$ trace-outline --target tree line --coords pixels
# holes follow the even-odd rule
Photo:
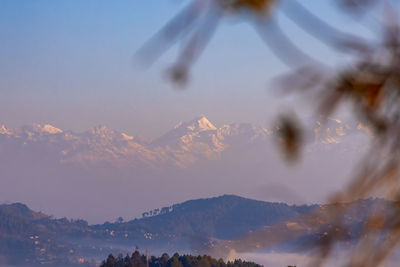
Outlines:
[[[234,261],[230,261],[226,262],[222,259],[216,259],[210,256],[206,255],[201,256],[201,255],[196,256],[190,255],[180,255],[176,252],[171,258],[166,252],[159,257],[152,256],[148,258],[148,267],[264,267],[260,265],[253,262],[242,261],[241,259],[235,259]],[[116,258],[113,254],[109,254],[108,258],[102,262],[101,267],[147,267],[147,259],[146,255],[142,254],[137,250],[134,251],[130,257],[128,253],[125,257],[120,253]]]

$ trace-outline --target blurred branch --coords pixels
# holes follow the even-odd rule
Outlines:
[[[380,0],[336,0],[341,10],[355,16],[366,15],[367,11],[380,5],[385,5],[384,22],[378,25],[382,30],[383,36],[376,36],[381,42],[372,44],[360,37],[345,32],[334,27],[304,7],[299,1],[293,0],[282,1],[281,5],[272,0],[193,0],[191,4],[174,18],[137,53],[151,64],[174,43],[182,43],[178,58],[171,71],[172,81],[178,84],[186,82],[189,70],[209,42],[222,18],[226,16],[241,16],[246,20],[250,21],[266,44],[278,58],[293,70],[280,85],[289,92],[298,92],[307,99],[316,107],[317,115],[329,116],[345,103],[350,103],[354,111],[354,116],[373,129],[374,135],[371,141],[371,148],[365,157],[361,158],[356,173],[346,189],[332,197],[330,203],[350,203],[355,200],[378,194],[382,195],[396,203],[383,214],[369,214],[363,232],[367,238],[360,239],[358,248],[349,260],[349,266],[378,266],[400,242],[400,104],[400,28],[397,10],[386,1]],[[313,58],[319,56],[306,54],[293,36],[288,37],[279,26],[272,12],[279,7],[285,15],[306,32],[336,51],[350,54],[356,58],[350,66],[330,75],[324,75],[318,71],[323,65]],[[341,240],[347,231],[344,221],[345,215],[351,205],[339,205],[322,219],[331,226],[318,244],[319,254],[312,266],[320,266],[327,260],[335,244]],[[288,160],[292,162],[300,155],[305,139],[294,115],[284,115],[279,121],[277,141]],[[275,241],[268,238],[261,230],[233,243],[242,249],[266,247],[281,240],[294,237],[283,233]],[[314,213],[305,218],[312,225]]]

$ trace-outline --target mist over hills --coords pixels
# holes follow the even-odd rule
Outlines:
[[[62,264],[93,264],[106,257],[109,253],[132,252],[136,246],[150,249],[151,253],[159,254],[165,252],[171,253],[175,252],[200,254],[205,253],[224,258],[233,249],[239,252],[270,251],[291,252],[306,252],[316,246],[320,239],[331,225],[323,219],[326,212],[330,212],[336,207],[332,205],[324,205],[298,206],[252,200],[232,195],[225,195],[218,197],[193,200],[153,210],[141,218],[128,221],[107,222],[102,224],[91,225],[82,220],[59,219],[42,213],[33,211],[23,204],[18,203],[5,205],[0,205],[0,264],[12,264],[31,265],[42,263],[58,266]],[[369,214],[384,212],[393,203],[377,199],[369,199],[340,204],[352,207],[346,214],[344,223],[350,228],[343,237],[343,241],[352,243],[358,239]],[[293,236],[293,238],[273,243],[261,243],[278,239],[282,236]],[[307,215],[313,212],[312,219],[320,223],[311,223]]]
[[[49,125],[32,125],[10,130],[4,125],[0,125],[0,166],[2,179],[0,181],[0,201],[24,202],[36,209],[60,216],[85,218],[93,222],[99,222],[113,219],[121,215],[128,218],[136,216],[160,203],[180,202],[186,199],[224,194],[238,194],[263,200],[297,203],[321,202],[326,195],[344,185],[353,165],[365,149],[363,140],[367,140],[370,135],[367,128],[358,123],[350,124],[331,119],[312,122],[313,130],[308,136],[308,142],[301,164],[289,169],[282,160],[275,143],[276,129],[268,129],[248,123],[235,123],[216,127],[206,117],[202,116],[176,126],[171,130],[153,141],[112,130],[104,126],[98,126],[82,133],[76,133]],[[320,191],[311,193],[307,184],[321,183]],[[129,211],[124,207],[126,203],[141,203]]]

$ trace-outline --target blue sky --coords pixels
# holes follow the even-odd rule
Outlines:
[[[271,79],[287,71],[286,67],[270,52],[250,25],[236,21],[225,21],[193,69],[191,81],[185,90],[176,90],[165,78],[164,71],[174,59],[176,48],[169,51],[149,71],[132,66],[132,57],[136,50],[189,1],[181,0],[124,0],[119,1],[91,0],[18,0],[1,0],[0,5],[0,122],[12,127],[33,123],[50,123],[60,128],[82,131],[99,124],[104,124],[112,128],[132,134],[156,137],[180,121],[189,120],[200,114],[204,114],[217,125],[233,122],[252,122],[267,126],[268,122],[284,106],[292,105],[290,101],[277,94]],[[344,60],[343,56],[335,53],[305,33],[285,18],[281,18],[282,27],[299,44],[321,60],[332,65],[341,64]],[[318,0],[308,1],[309,8],[334,25],[368,37],[368,30],[340,14],[330,5]]]

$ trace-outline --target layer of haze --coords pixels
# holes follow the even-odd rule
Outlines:
[[[248,122],[270,127],[270,122],[284,107],[293,106],[298,110],[300,117],[307,116],[311,110],[306,103],[293,105],[293,100],[278,94],[272,79],[281,74],[286,74],[288,70],[263,43],[251,26],[239,20],[225,20],[193,70],[190,82],[186,90],[176,90],[165,78],[164,71],[174,60],[177,50],[172,49],[147,71],[133,66],[132,55],[188,1],[132,0],[111,1],[99,0],[19,0],[1,0],[0,5],[0,123],[10,128],[32,123],[51,124],[61,129],[82,132],[93,126],[101,124],[122,132],[154,138],[164,134],[180,121],[189,121],[201,114],[205,114],[217,127],[230,122]],[[26,177],[9,176],[9,184],[20,190],[17,194],[4,187],[8,192],[10,201],[21,201],[59,216],[84,217],[94,222],[99,222],[122,215],[127,218],[135,217],[141,211],[174,203],[196,197],[205,197],[227,193],[232,193],[264,199],[263,192],[271,194],[277,191],[297,202],[309,195],[311,200],[329,189],[343,185],[346,178],[341,177],[340,185],[333,178],[323,186],[327,190],[316,193],[310,181],[318,181],[319,176],[309,177],[315,164],[311,161],[303,169],[311,184],[298,179],[293,171],[284,172],[303,190],[299,196],[279,184],[280,176],[268,175],[268,182],[261,171],[250,180],[242,181],[246,175],[224,166],[213,166],[217,170],[221,170],[219,179],[209,176],[202,181],[202,169],[198,168],[190,181],[185,172],[180,176],[169,176],[170,180],[153,177],[146,180],[139,176],[132,180],[130,172],[119,177],[108,177],[87,176],[84,181],[71,170],[65,170],[59,178],[59,169],[48,167],[48,176],[41,175],[42,168],[32,162],[26,164],[38,173],[31,173],[15,162],[9,163],[18,171],[26,173]],[[288,35],[295,39],[297,44],[331,66],[346,64],[343,55],[335,53],[306,34],[286,18],[280,16],[282,27]],[[312,1],[308,7],[317,14],[338,27],[346,25],[347,30],[369,36],[368,30],[341,15],[331,6],[319,1]],[[118,196],[111,202],[98,195],[105,203],[100,203],[88,193],[87,188],[91,189],[94,197],[97,192]],[[77,197],[71,200],[52,190],[51,185],[76,193]],[[54,203],[49,204],[49,199],[58,197],[63,206],[62,210]],[[19,188],[22,183],[35,195],[35,199]],[[176,194],[170,194],[180,182],[184,187]],[[34,179],[25,182],[27,176],[48,181],[40,184]],[[88,215],[87,210],[92,206],[98,208]],[[163,186],[171,191],[154,192],[154,188],[161,191]],[[127,203],[132,203],[132,210],[123,207]],[[324,159],[328,166],[331,161],[329,156]],[[108,210],[103,214],[99,213],[102,208]],[[81,207],[82,199],[89,199]],[[86,185],[75,189],[78,183]],[[244,188],[252,193],[242,193]],[[316,172],[323,173],[324,169],[320,168]],[[47,196],[41,192],[47,188]],[[1,182],[8,183],[5,177]]]

